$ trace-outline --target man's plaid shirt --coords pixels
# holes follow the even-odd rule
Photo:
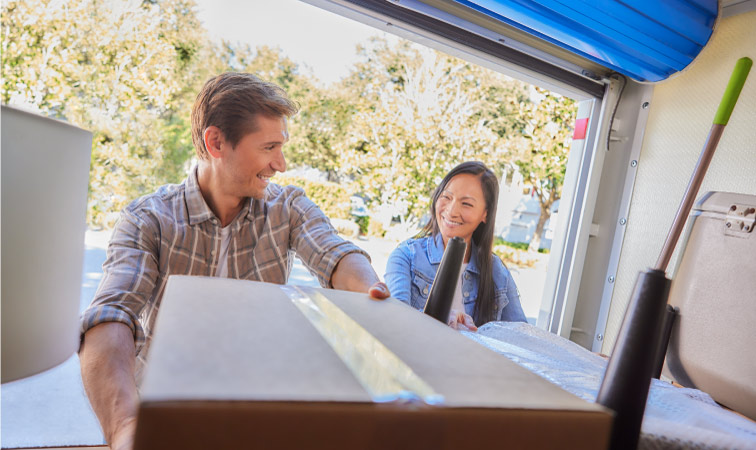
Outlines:
[[[92,303],[82,316],[81,334],[103,322],[121,322],[132,328],[137,348],[137,374],[141,374],[155,321],[168,277],[173,274],[215,276],[221,245],[221,223],[206,204],[199,190],[196,167],[182,184],[163,186],[156,192],[136,200],[123,210],[109,244],[101,282]],[[295,252],[324,287],[330,287],[331,276],[340,259],[349,253],[358,252],[369,256],[358,247],[339,237],[322,211],[305,196],[302,189],[291,186],[283,187],[270,183],[262,200],[251,199],[230,225],[231,233],[227,262],[229,278],[286,284],[292,265]]]

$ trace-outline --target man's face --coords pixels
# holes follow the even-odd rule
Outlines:
[[[283,146],[288,140],[287,122],[285,117],[269,117],[258,115],[255,118],[257,130],[244,136],[232,150],[230,142],[223,140],[222,147],[223,152],[222,163],[224,178],[223,190],[229,194],[240,197],[252,197],[258,199],[262,199],[270,178],[277,172],[284,172],[286,168],[286,163],[282,150]]]

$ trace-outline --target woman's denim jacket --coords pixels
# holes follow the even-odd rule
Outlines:
[[[431,236],[417,239],[410,239],[401,243],[390,255],[387,263],[385,279],[392,296],[420,310],[424,308],[432,284],[444,252],[442,237],[439,233],[436,237]],[[519,292],[510,273],[498,257],[494,255],[492,259],[496,315],[500,321],[527,321],[520,303]],[[477,246],[472,244],[471,257],[463,276],[462,287],[463,303],[467,314],[472,317],[479,286],[479,271],[477,267]]]

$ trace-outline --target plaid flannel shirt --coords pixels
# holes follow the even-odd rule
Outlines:
[[[221,223],[204,201],[199,189],[196,168],[182,184],[164,186],[154,193],[136,200],[123,210],[109,243],[101,281],[92,303],[82,315],[81,334],[103,322],[121,322],[130,327],[134,335],[137,351],[137,379],[141,376],[154,325],[168,277],[173,274],[211,276],[216,275],[221,244]],[[285,284],[291,271],[294,253],[299,257],[324,287],[329,287],[332,274],[339,261],[347,254],[357,252],[369,257],[362,249],[339,237],[327,218],[317,206],[305,196],[302,189],[291,186],[283,187],[272,183],[266,188],[264,200],[250,199],[230,225],[231,233],[227,262],[229,278],[251,280]]]

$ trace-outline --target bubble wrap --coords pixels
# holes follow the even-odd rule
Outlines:
[[[643,420],[639,448],[645,450],[670,449],[756,449],[756,423],[721,407],[707,394],[699,390],[677,387],[653,378]],[[477,333],[467,332],[463,334],[568,391],[588,401],[594,402],[607,364],[605,359],[564,338],[526,323],[491,322],[481,327]]]

